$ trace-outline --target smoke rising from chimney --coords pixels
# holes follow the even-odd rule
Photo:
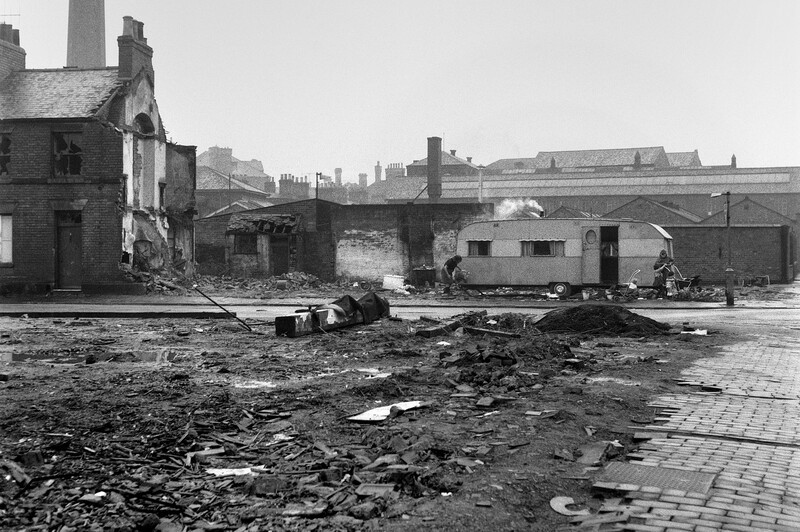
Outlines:
[[[504,199],[495,210],[495,219],[534,218],[538,218],[544,216],[544,210],[536,200],[529,198],[523,199],[518,198],[514,199]]]

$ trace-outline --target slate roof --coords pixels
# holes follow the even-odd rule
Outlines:
[[[598,214],[584,211],[563,205],[562,204],[559,208],[545,215],[548,218],[597,218],[602,217]]]
[[[670,165],[674,167],[695,167],[702,166],[699,156],[698,151],[694,150],[693,152],[675,152],[666,154]]]
[[[36,119],[89,118],[95,116],[100,107],[105,103],[122,84],[118,77],[118,68],[97,69],[69,69],[23,70],[13,72],[0,83],[0,119]]]
[[[472,167],[476,169],[478,168],[478,166],[459,157],[455,156],[448,152],[442,150],[442,166],[455,165],[464,165]],[[427,156],[426,158],[419,160],[407,165],[407,168],[413,166],[423,166],[427,167]]]
[[[663,147],[642,147],[634,148],[563,151],[539,152],[536,157],[536,168],[549,168],[551,164],[551,159],[555,158],[556,168],[575,168],[621,166],[633,166],[636,152],[640,154],[641,164],[655,166],[659,164],[659,159],[664,158],[664,166],[668,165],[665,158],[666,153]]]
[[[490,164],[484,168],[484,174],[517,173],[523,173],[528,172],[537,168],[537,158],[509,158],[507,159],[501,159]]]
[[[246,234],[269,233],[292,233],[299,223],[299,215],[287,214],[254,214],[238,213],[232,215],[227,226],[226,234],[231,233]]]
[[[657,211],[663,211],[663,215],[671,214],[688,223],[699,223],[703,217],[675,205],[671,205],[666,202],[660,202],[644,196],[640,196],[605,214],[603,217],[612,218],[627,217],[631,216],[631,211],[642,211],[644,206],[648,206],[653,208]],[[664,219],[657,219],[654,223],[663,224],[667,223]],[[669,223],[675,223],[674,221],[670,221]]]
[[[196,171],[196,190],[218,190],[222,189],[241,190],[258,193],[266,195],[266,192],[241,181],[234,177],[229,177],[207,166],[197,166]]]

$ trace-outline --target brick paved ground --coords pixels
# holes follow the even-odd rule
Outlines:
[[[583,530],[631,530],[661,532],[674,530],[703,531],[800,531],[800,344],[795,337],[766,336],[726,348],[722,356],[701,360],[682,374],[697,387],[689,387],[686,394],[665,396],[655,399],[652,405],[662,409],[654,425],[647,427],[669,435],[647,441],[637,453],[629,455],[632,464],[657,468],[657,475],[673,470],[713,474],[711,488],[704,492],[691,492],[618,482],[596,482],[595,488],[611,490],[622,497],[607,500],[597,515],[576,517],[571,527]],[[711,387],[719,388],[718,392],[701,392]]]

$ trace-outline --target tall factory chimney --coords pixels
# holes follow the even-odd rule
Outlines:
[[[427,169],[427,186],[428,195],[432,203],[438,202],[441,197],[442,193],[441,166],[442,156],[441,148],[443,140],[439,137],[428,137],[428,144]]]
[[[88,68],[102,68],[106,66],[105,28],[105,21],[104,0],[70,0],[68,20],[67,67]]]

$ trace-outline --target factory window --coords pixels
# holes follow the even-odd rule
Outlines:
[[[525,257],[540,256],[564,256],[564,241],[553,241],[538,240],[534,241],[521,241],[521,256]]]
[[[77,132],[53,132],[53,150],[54,172],[56,176],[74,176],[81,175],[82,163],[82,142],[81,133]]]
[[[234,254],[257,254],[257,234],[234,234]]]
[[[491,256],[491,241],[468,241],[468,256]]]
[[[11,160],[11,138],[9,134],[0,134],[0,175],[9,175],[9,168]]]

